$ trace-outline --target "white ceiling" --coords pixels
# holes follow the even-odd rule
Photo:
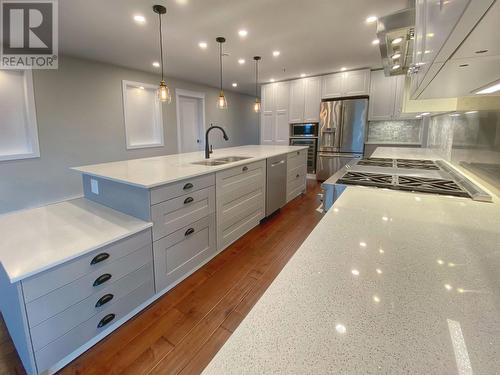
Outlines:
[[[224,85],[226,89],[252,94],[254,90],[254,55],[262,55],[260,82],[265,82],[272,78],[278,80],[296,78],[302,73],[313,75],[338,71],[344,66],[349,69],[367,67],[381,67],[380,49],[370,43],[375,37],[376,24],[365,24],[365,18],[371,15],[382,16],[405,7],[407,0],[168,0],[60,0],[59,4],[60,50],[65,54],[111,63],[141,70],[155,72],[159,71],[150,64],[159,59],[158,40],[158,17],[152,11],[152,5],[161,4],[167,7],[165,36],[166,50],[166,75],[214,86],[218,85],[218,50],[215,40],[216,36],[226,36],[225,50],[231,55],[224,58]],[[137,25],[132,18],[136,13],[146,16],[146,24]],[[248,36],[243,39],[238,36],[238,29],[248,29]],[[198,46],[199,41],[208,41],[208,48],[202,51]],[[279,50],[282,54],[277,58],[272,56],[272,50]],[[246,64],[240,65],[236,61],[240,58],[246,58]],[[238,82],[236,90],[230,86],[232,82]]]

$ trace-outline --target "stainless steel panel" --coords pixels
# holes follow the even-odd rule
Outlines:
[[[328,153],[323,153],[319,152],[317,159],[317,169],[316,176],[317,180],[321,181],[325,181],[342,168],[347,164],[353,160],[362,158],[362,154],[350,154]]]
[[[268,216],[285,205],[286,203],[287,168],[287,155],[280,155],[267,159],[267,181],[266,204],[266,216]]]
[[[342,123],[340,135],[340,145],[339,152],[354,153],[363,153],[368,110],[368,99],[349,99],[343,101],[342,118]]]
[[[338,151],[340,147],[340,131],[342,122],[343,102],[338,100],[336,101],[326,101],[321,103],[320,108],[319,144],[319,150],[329,152]]]

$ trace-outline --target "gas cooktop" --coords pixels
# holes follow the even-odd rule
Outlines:
[[[397,190],[429,193],[462,197],[471,197],[468,192],[458,185],[455,181],[446,179],[420,177],[412,176],[395,175],[349,171],[337,180],[337,184],[367,186]]]
[[[375,158],[365,158],[367,159],[362,159],[357,162],[356,165],[363,166],[371,166],[378,167],[395,168],[411,169],[432,170],[440,170],[439,166],[435,162],[431,160],[402,159]]]

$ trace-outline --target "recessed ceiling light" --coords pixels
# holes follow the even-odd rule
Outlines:
[[[307,76],[306,75],[305,73],[301,73],[300,76],[301,77],[303,78]]]
[[[206,49],[208,46],[207,42],[199,42],[199,44],[198,44],[201,49]]]
[[[160,67],[160,63],[155,61],[155,62],[152,63],[153,66],[157,68]]]
[[[346,328],[345,326],[341,324],[337,324],[335,328],[338,333],[341,334],[345,334],[346,332]]]
[[[346,67],[342,67],[341,70],[341,71],[345,71],[348,69]]]
[[[493,93],[499,91],[500,91],[500,83],[497,83],[493,85],[480,90],[481,91],[477,91],[476,94],[488,94]]]
[[[474,114],[479,112],[476,110],[472,111],[468,111],[464,113],[468,114]]]
[[[360,272],[356,269],[352,269],[351,272],[354,276],[359,276]]]
[[[280,56],[280,51],[276,51],[278,50],[272,52],[272,53],[274,57],[276,57]]]
[[[239,65],[240,64],[241,66],[241,64],[245,64],[245,59],[241,58],[238,60]]]
[[[232,82],[232,87],[237,87],[238,85],[235,81],[233,84]]]
[[[271,77],[270,82],[275,82],[275,80],[276,79],[272,78]]]
[[[145,17],[141,15],[134,15],[133,18],[136,23],[140,24],[144,24],[146,21]]]
[[[400,68],[400,66],[401,65],[397,64],[393,66],[392,69],[392,70],[396,70]]]
[[[403,39],[400,37],[399,37],[395,39],[390,43],[393,45],[395,45],[401,43]]]
[[[429,50],[426,50],[425,49],[424,54],[429,54],[433,51]]]
[[[248,31],[243,29],[242,29],[238,31],[239,36],[242,37],[246,37],[248,35]]]
[[[377,17],[375,16],[370,16],[366,18],[366,23],[372,23],[377,21]]]
[[[378,39],[374,39],[372,42],[373,45],[378,45],[380,42],[380,40]]]
[[[397,59],[401,57],[401,54],[399,53],[397,53],[393,55],[392,58],[393,59]]]
[[[140,90],[144,90],[145,89],[144,86],[140,86],[138,87]]]
[[[434,37],[435,34],[433,33],[427,33],[427,37],[430,38]]]

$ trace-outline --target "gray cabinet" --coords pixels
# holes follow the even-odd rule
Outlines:
[[[303,150],[290,153],[287,156],[287,187],[286,185],[287,202],[291,201],[298,196],[306,191],[307,165],[307,149]]]

